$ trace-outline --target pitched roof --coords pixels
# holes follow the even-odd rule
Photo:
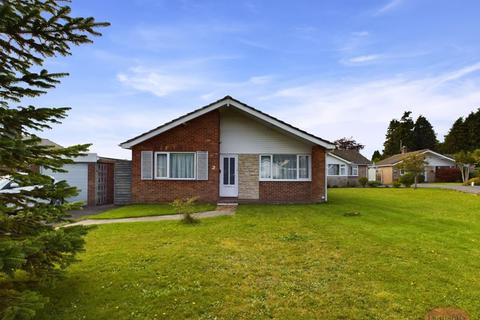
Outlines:
[[[332,151],[331,152],[331,153],[339,157],[355,164],[362,165],[367,165],[371,164],[371,161],[364,157],[359,151],[355,150],[342,150],[336,149]]]
[[[259,119],[269,123],[282,130],[290,133],[304,140],[306,140],[329,149],[334,149],[334,144],[333,143],[302,130],[263,112],[229,96],[225,96],[225,97],[203,107],[197,109],[147,132],[126,141],[120,144],[121,147],[128,149],[159,134],[198,117],[209,112],[222,107],[233,107],[245,112]]]
[[[41,138],[41,142],[39,144],[42,146],[49,146],[53,147],[57,149],[62,149],[64,148],[60,145],[50,140],[45,138]]]
[[[392,156],[382,160],[376,163],[377,166],[387,166],[394,165],[402,161],[406,158],[412,155],[419,154],[431,153],[438,156],[445,158],[449,160],[454,161],[455,160],[447,156],[440,154],[429,149],[423,149],[421,150],[420,150],[409,152],[398,154]]]

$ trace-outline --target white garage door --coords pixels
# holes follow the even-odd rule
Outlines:
[[[74,164],[69,164],[64,166],[64,169],[69,172],[53,172],[47,169],[43,169],[42,172],[44,175],[48,175],[54,177],[58,181],[64,180],[71,186],[75,186],[79,190],[79,194],[75,197],[67,199],[69,201],[82,201],[86,203],[88,198],[88,163],[76,163]]]

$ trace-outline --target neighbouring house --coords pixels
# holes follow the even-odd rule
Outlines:
[[[132,202],[142,203],[168,202],[175,199],[196,196],[203,202],[323,202],[327,200],[326,176],[326,154],[335,147],[331,142],[315,136],[275,118],[229,96],[223,98],[122,143],[121,147],[132,150]]]
[[[414,154],[420,154],[425,156],[426,165],[424,174],[425,182],[435,182],[440,179],[442,172],[450,171],[459,172],[456,168],[455,159],[428,149],[421,150],[410,152],[404,152],[390,157],[380,161],[370,166],[370,170],[375,170],[375,180],[380,182],[383,184],[391,184],[399,179],[399,177],[405,173],[397,166],[406,158]]]
[[[358,186],[360,177],[367,177],[368,166],[371,165],[371,161],[366,158],[357,150],[340,150],[336,149],[327,154],[327,164],[328,168],[327,173],[327,181],[329,187],[335,187]]]
[[[72,202],[77,201],[84,202],[86,206],[93,206],[109,204],[124,204],[130,202],[130,170],[131,162],[128,160],[124,160],[102,157],[99,156],[95,153],[88,153],[84,155],[74,158],[72,164],[67,164],[62,168],[67,172],[55,172],[46,168],[40,167],[39,172],[52,177],[57,181],[65,180],[69,185],[77,188],[79,192],[77,196],[65,200]],[[63,147],[47,139],[42,139],[41,144],[61,148]]]

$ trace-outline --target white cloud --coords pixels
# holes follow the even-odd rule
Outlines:
[[[198,84],[198,81],[191,76],[185,76],[163,73],[160,71],[151,70],[143,67],[137,67],[130,69],[128,73],[119,73],[116,78],[125,85],[141,91],[149,92],[157,96],[162,97],[178,91],[182,91],[190,89]]]
[[[394,9],[404,2],[404,0],[390,0],[389,2],[382,7],[376,11],[375,15],[381,15],[390,11]]]
[[[381,59],[383,56],[379,54],[373,54],[369,55],[364,55],[350,58],[346,60],[341,60],[345,63],[350,64],[358,64],[375,61]]]
[[[480,105],[480,77],[475,77],[474,72],[480,71],[480,64],[474,64],[457,70],[428,77],[408,76],[397,76],[376,80],[329,82],[318,82],[280,89],[274,94],[267,97],[262,103],[274,107],[277,116],[327,139],[333,139],[345,136],[353,136],[360,141],[367,144],[366,154],[370,155],[375,149],[381,149],[388,122],[395,117],[400,117],[404,110],[413,110],[415,116],[422,114],[432,122],[441,141],[455,119],[468,113]]]

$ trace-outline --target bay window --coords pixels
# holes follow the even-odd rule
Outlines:
[[[274,154],[273,154],[271,155],[260,155],[260,180],[309,180],[311,168],[310,159],[309,155]]]
[[[175,179],[179,180],[186,179],[195,179],[195,152],[155,152],[155,179]]]

